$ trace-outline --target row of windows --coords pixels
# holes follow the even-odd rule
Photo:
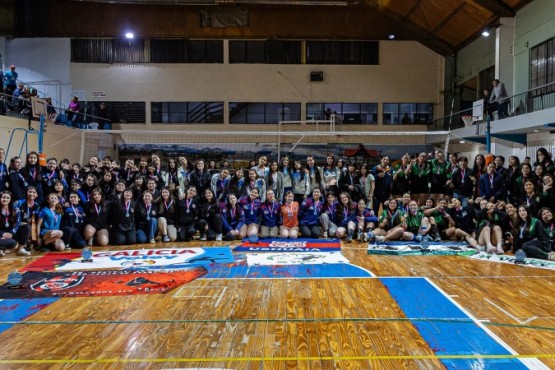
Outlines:
[[[550,39],[530,49],[530,89],[550,84],[555,82],[555,37]],[[533,95],[540,95],[554,91],[554,85],[547,88],[543,88],[533,92]]]
[[[156,124],[211,123],[224,123],[224,102],[151,102],[151,123]],[[229,123],[234,124],[276,124],[283,121],[301,121],[301,103],[274,103],[230,102],[229,107]],[[343,118],[342,124],[378,124],[378,103],[307,103],[305,120],[327,120],[331,114],[335,114]],[[429,124],[433,119],[433,103],[384,103],[382,116],[384,124]],[[115,123],[139,123],[146,122],[145,102],[105,102],[108,110],[109,119]]]
[[[112,39],[71,39],[71,61],[77,63],[224,63],[223,40],[190,40],[156,39],[145,40],[137,39],[130,40]],[[374,41],[298,41],[277,40],[257,41],[229,40],[229,63],[288,64],[327,64],[350,65],[375,65],[379,63],[379,43]]]

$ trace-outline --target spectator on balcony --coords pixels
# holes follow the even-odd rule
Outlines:
[[[490,90],[486,88],[487,89],[484,89],[482,93],[482,97],[484,101],[483,112],[484,119],[489,116],[491,122],[492,119],[493,121],[492,111],[490,101],[491,97]]]
[[[509,101],[507,92],[504,84],[497,79],[493,79],[493,89],[490,98],[489,103],[490,101],[492,111],[497,110],[499,119],[504,118],[508,116],[508,109]]]
[[[3,77],[4,87],[6,94],[11,95],[17,87],[17,83],[18,75],[16,71],[15,72],[16,66],[12,64],[10,67],[10,71],[5,72]]]
[[[74,96],[73,96],[66,111],[67,115],[67,118],[68,122],[71,122],[71,126],[76,127],[77,127],[76,123],[79,118],[80,107],[78,99],[78,97]]]

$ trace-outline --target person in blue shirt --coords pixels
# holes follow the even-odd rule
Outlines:
[[[357,218],[357,241],[363,241],[365,232],[371,232],[374,228],[378,221],[378,217],[374,213],[372,209],[367,207],[366,201],[364,199],[360,199],[357,204],[357,210],[356,214]]]
[[[26,244],[29,237],[29,230],[21,225],[21,217],[19,209],[17,207],[13,207],[14,198],[9,191],[4,191],[0,193],[0,256],[4,256],[4,249],[16,249],[16,255],[23,256],[29,256],[31,253],[25,249]]]
[[[248,197],[246,196],[240,198],[239,202],[243,209],[245,217],[245,224],[240,228],[239,237],[242,239],[248,236],[258,235],[259,227],[259,212],[260,208],[259,189],[255,187],[250,190],[250,194]]]
[[[83,208],[80,204],[80,198],[78,194],[72,191],[68,197],[69,204],[65,209],[62,218],[62,222],[61,229],[63,233],[63,239],[66,244],[66,249],[70,249],[70,245],[74,248],[83,248],[86,244],[83,234],[85,219],[85,213]]]
[[[326,197],[326,202],[322,208],[322,212],[319,219],[320,225],[323,231],[323,237],[328,239],[328,235],[334,238],[337,230],[337,219],[336,215],[337,201],[335,196],[333,192],[329,192]]]
[[[323,205],[321,188],[318,187],[313,189],[312,196],[304,200],[301,205],[298,216],[301,235],[304,238],[319,238],[320,234],[320,226],[319,219],[322,212]]]
[[[339,197],[339,201],[338,205],[336,209],[337,224],[338,226],[336,234],[337,238],[345,238],[346,242],[351,243],[353,238],[356,227],[357,218],[356,214],[357,206],[352,200],[349,193],[345,192],[341,192]]]
[[[37,229],[39,236],[38,243],[44,251],[52,250],[59,251],[65,250],[65,244],[62,239],[63,233],[61,230],[61,221],[63,213],[62,205],[59,202],[59,198],[55,193],[51,193],[46,198],[46,206],[40,211]]]
[[[268,189],[266,193],[266,201],[260,204],[259,212],[260,214],[260,233],[262,238],[269,238],[267,237],[277,238],[279,233],[279,217],[281,204],[276,199],[276,195],[272,189]]]
[[[13,91],[16,89],[17,85],[18,74],[15,70],[16,66],[12,64],[10,67],[10,71],[5,72],[3,78],[5,93],[9,95],[12,95]]]
[[[228,201],[226,205],[222,211],[222,220],[223,226],[224,240],[229,241],[235,240],[239,235],[239,231],[245,223],[245,217],[243,209],[237,202],[237,197],[233,194],[228,195]]]

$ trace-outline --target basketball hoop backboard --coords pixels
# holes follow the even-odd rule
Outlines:
[[[483,120],[484,100],[485,99],[480,99],[480,100],[473,102],[473,111],[472,113],[473,121],[479,121]]]
[[[44,99],[40,99],[35,97],[31,97],[32,108],[33,116],[34,118],[38,118],[42,115],[46,116],[47,112],[47,103]]]

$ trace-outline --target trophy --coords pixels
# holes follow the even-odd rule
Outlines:
[[[13,270],[8,276],[8,289],[21,289],[24,287],[21,283],[23,276],[21,273],[16,270]]]
[[[90,247],[84,247],[82,251],[82,259],[81,261],[82,263],[93,262],[92,255],[92,251]]]

